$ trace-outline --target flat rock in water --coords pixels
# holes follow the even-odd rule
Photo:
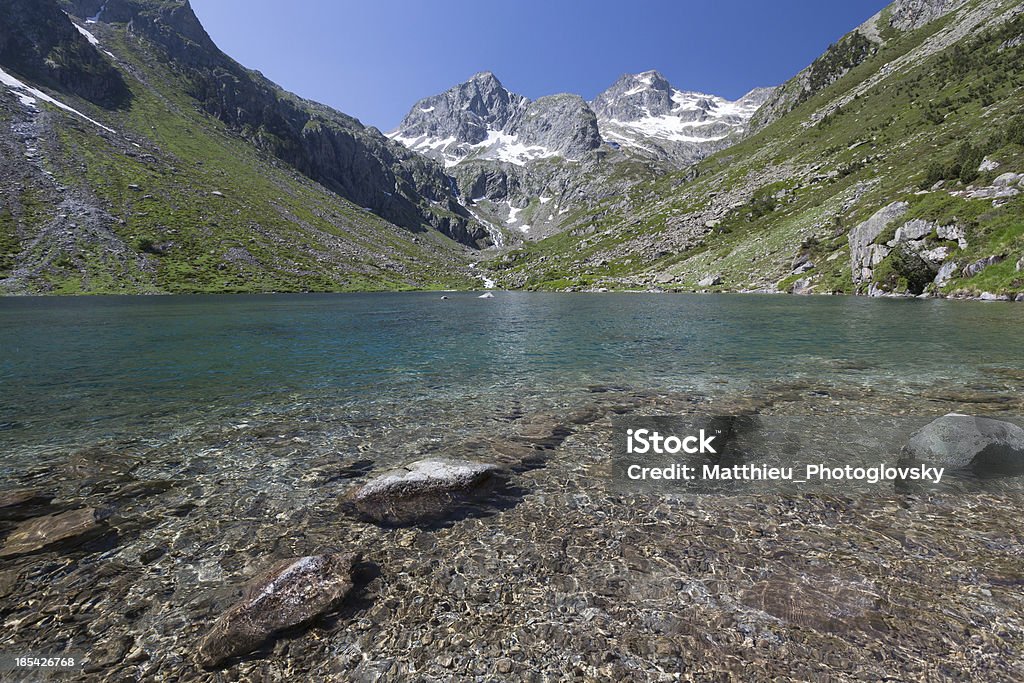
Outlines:
[[[349,501],[361,516],[377,523],[399,525],[435,519],[442,516],[461,501],[470,497],[491,482],[502,469],[494,464],[452,459],[425,459],[377,475],[349,495]]]
[[[200,643],[197,658],[201,666],[214,667],[233,657],[252,652],[279,631],[303,624],[337,607],[353,587],[352,568],[360,559],[355,553],[311,556],[286,560],[276,564],[247,585],[243,599],[220,616]]]
[[[38,516],[40,508],[48,505],[54,496],[37,489],[16,489],[14,490],[0,491],[0,519],[17,520]]]
[[[81,509],[35,518],[21,523],[8,535],[3,546],[0,550],[0,557],[11,557],[35,552],[59,545],[69,545],[82,542],[99,534],[107,528],[99,511],[94,508]]]
[[[993,419],[952,413],[935,420],[913,434],[903,451],[904,459],[945,467],[951,470],[972,470],[975,474],[987,476],[1024,474],[1024,429],[1012,423]]]

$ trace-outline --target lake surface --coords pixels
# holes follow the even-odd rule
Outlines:
[[[0,299],[0,446],[6,450],[45,449],[111,438],[168,435],[187,425],[276,412],[342,410],[350,414],[417,413],[426,405],[436,421],[501,410],[512,400],[557,402],[594,384],[706,394],[737,391],[758,383],[791,379],[871,385],[902,393],[939,384],[967,386],[983,380],[993,367],[1021,368],[1024,306],[947,301],[910,301],[782,296],[498,293],[495,299],[481,300],[470,294],[406,294]]]
[[[493,300],[457,293],[245,296],[0,299],[0,493],[30,488],[52,498],[33,515],[99,510],[105,519],[89,540],[18,554],[0,562],[0,652],[86,653],[98,679],[220,680],[192,662],[197,642],[246,581],[279,559],[326,552],[360,551],[371,567],[338,615],[230,666],[225,680],[390,680],[495,677],[496,662],[508,655],[510,672],[566,678],[581,670],[596,678],[650,680],[699,662],[749,662],[751,646],[814,679],[822,662],[841,661],[873,678],[895,673],[875,651],[895,652],[905,677],[926,678],[935,662],[958,662],[953,677],[1021,680],[1024,643],[1017,624],[1024,552],[1019,499],[953,496],[853,497],[638,499],[610,490],[611,424],[618,416],[751,411],[780,416],[829,416],[810,425],[822,450],[856,436],[867,415],[929,417],[955,410],[1018,419],[1022,410],[1024,306],[1003,303],[754,295],[546,294],[496,292]],[[344,496],[375,470],[436,455],[515,461],[514,494],[488,509],[445,525],[394,530],[350,517]],[[943,634],[967,632],[984,634],[967,650]],[[0,531],[5,537],[23,518],[0,510]]]

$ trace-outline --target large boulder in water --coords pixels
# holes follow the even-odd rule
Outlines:
[[[438,458],[420,460],[405,466],[381,473],[348,495],[348,503],[359,516],[379,524],[398,526],[420,522],[434,521],[444,516],[461,503],[471,500],[488,489],[502,471],[496,464]]]
[[[1024,475],[1024,429],[1012,423],[993,419],[952,413],[933,421],[912,435],[903,452],[903,460],[944,467],[948,470],[968,470],[979,476]]]
[[[302,624],[337,607],[353,587],[352,568],[359,559],[358,555],[349,553],[310,556],[286,560],[276,564],[247,585],[243,599],[220,616],[200,643],[197,658],[201,666],[214,667],[233,657],[252,652],[279,631]]]

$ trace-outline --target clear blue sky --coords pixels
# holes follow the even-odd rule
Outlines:
[[[828,45],[888,4],[888,0],[635,0],[631,2],[604,0],[363,0],[192,0],[192,6],[215,42],[233,58],[301,96],[325,103],[385,131],[393,129],[417,99],[441,92],[480,71],[492,70],[507,88],[532,98],[560,92],[575,92],[590,100],[622,74],[658,68],[676,87],[736,98],[754,87],[781,83],[814,60]]]

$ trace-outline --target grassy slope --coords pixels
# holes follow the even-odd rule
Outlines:
[[[1005,171],[1024,172],[1024,147],[1004,140],[1008,122],[1024,105],[1024,46],[1000,50],[1001,43],[1024,32],[1021,16],[1001,28],[968,38],[959,48],[948,49],[903,72],[891,75],[813,127],[806,126],[812,115],[874,76],[884,65],[922,45],[954,20],[952,14],[912,33],[885,32],[887,40],[877,54],[755,136],[701,163],[692,182],[682,172],[630,189],[624,198],[573,218],[576,228],[489,264],[509,283],[532,288],[589,287],[630,288],[658,283],[673,288],[694,288],[705,275],[722,273],[724,289],[786,287],[797,277],[789,275],[794,259],[805,252],[814,259],[816,291],[852,291],[847,231],[892,200],[910,201],[910,217],[924,217],[944,223],[957,222],[968,227],[969,247],[951,257],[961,264],[996,253],[1012,257],[971,279],[953,281],[945,290],[1016,292],[1024,290],[1024,274],[1014,272],[1014,263],[1024,250],[1024,199],[1019,196],[998,209],[990,201],[954,198],[945,191],[916,194],[929,180],[929,166],[952,161],[965,139],[983,150],[1002,167],[971,182],[978,185]],[[712,192],[731,201],[707,228],[703,219],[712,209]],[[947,181],[946,189],[963,184]]]
[[[255,148],[197,109],[177,75],[151,56],[145,45],[113,28],[101,31],[102,46],[118,55],[134,97],[128,112],[105,112],[63,95],[57,96],[118,131],[117,135],[100,134],[99,128],[69,117],[56,126],[44,164],[59,182],[90,195],[115,219],[111,228],[147,267],[129,264],[131,278],[110,267],[97,246],[54,258],[23,290],[64,294],[93,293],[280,291],[328,291],[471,287],[476,283],[464,266],[463,248],[432,230],[413,235],[334,195]],[[42,225],[57,218],[58,207],[33,200],[28,186],[19,198],[20,221],[0,210],[0,265],[9,274],[16,262],[32,256],[24,252]]]

